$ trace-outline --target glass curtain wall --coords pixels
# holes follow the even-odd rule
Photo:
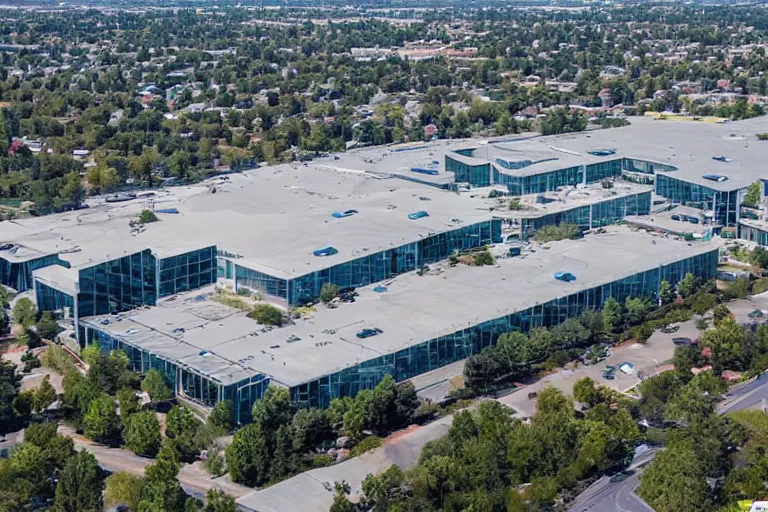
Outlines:
[[[740,224],[739,227],[739,238],[750,241],[762,246],[768,246],[768,231],[757,227]]]
[[[150,249],[117,259],[98,264],[79,271],[79,279],[80,291],[77,296],[79,317],[84,317],[108,313],[116,311],[124,311],[140,305],[155,305],[157,297],[156,274],[156,258],[152,255]]]
[[[202,249],[162,259],[160,261],[159,298],[209,285],[215,283],[217,278],[216,247],[212,246]]]
[[[19,292],[25,291],[33,288],[34,284],[32,271],[54,264],[58,264],[70,268],[69,263],[59,259],[58,255],[54,254],[35,259],[22,262],[13,262],[0,257],[0,282],[4,285],[12,288]]]
[[[139,373],[145,373],[151,369],[157,369],[165,376],[175,394],[179,394],[211,408],[220,400],[231,400],[235,403],[236,420],[242,424],[250,420],[250,413],[253,403],[262,397],[270,382],[270,378],[259,373],[237,383],[225,385],[214,379],[198,373],[187,367],[183,367],[140,348],[113,337],[97,329],[84,327],[84,338],[88,344],[96,343],[102,351],[121,350],[128,356],[130,370]]]
[[[497,319],[488,321],[448,335],[433,339],[392,354],[388,354],[307,383],[291,388],[292,399],[296,404],[304,406],[327,407],[331,399],[337,397],[352,396],[361,390],[373,388],[387,373],[393,375],[398,382],[446,365],[474,354],[496,342],[501,334],[514,330],[527,331],[534,327],[548,327],[562,322],[568,318],[578,316],[586,309],[600,309],[610,296],[622,302],[628,297],[645,296],[655,300],[661,280],[666,280],[675,285],[688,271],[703,279],[714,278],[718,260],[718,250],[713,250],[672,264],[652,269],[600,286],[579,292]]]
[[[463,183],[470,183],[472,186],[479,187],[489,186],[491,184],[490,179],[490,171],[491,167],[489,163],[475,165],[465,164],[446,155],[445,160],[446,170],[454,173],[454,182]]]
[[[656,178],[656,194],[664,197],[673,202],[712,211],[715,222],[724,226],[734,226],[738,223],[739,211],[739,190],[719,191],[694,183],[659,174]]]
[[[399,274],[415,270],[424,264],[432,263],[446,258],[456,250],[463,250],[501,241],[501,219],[492,219],[428,237],[422,240],[360,258],[299,277],[288,282],[287,293],[287,300],[291,305],[313,300],[319,296],[322,285],[326,283],[334,283],[343,289],[364,286],[387,279]],[[238,284],[251,288],[245,281],[240,282],[240,274],[248,274],[238,266]]]
[[[73,296],[56,289],[38,281],[35,281],[35,294],[38,311],[55,311],[64,309],[65,307],[70,309],[70,313],[74,315],[74,301]]]

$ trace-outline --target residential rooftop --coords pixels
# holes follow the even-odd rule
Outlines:
[[[334,310],[320,304],[307,318],[281,328],[269,329],[246,317],[244,313],[213,302],[211,290],[180,295],[173,300],[162,300],[157,307],[140,309],[118,315],[92,317],[81,321],[128,343],[149,350],[162,357],[190,365],[226,384],[236,382],[250,372],[264,374],[287,386],[294,386],[396,351],[543,303],[715,249],[714,243],[691,244],[620,227],[611,227],[602,234],[594,234],[579,240],[557,242],[525,251],[520,258],[499,258],[496,266],[478,267],[435,265],[425,276],[410,272],[382,284],[358,289],[359,295],[354,303],[344,303]],[[355,335],[364,328],[379,328],[383,333],[361,340]],[[554,272],[567,271],[576,275],[576,280],[568,283],[554,279]]]

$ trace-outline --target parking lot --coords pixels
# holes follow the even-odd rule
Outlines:
[[[585,377],[590,377],[597,383],[624,392],[631,388],[640,381],[638,373],[647,377],[655,373],[673,357],[675,346],[671,339],[678,337],[687,337],[693,340],[699,337],[700,333],[695,326],[694,320],[679,324],[681,329],[674,333],[655,332],[645,344],[629,343],[612,348],[611,355],[603,361],[594,365],[579,365],[578,367],[558,370],[534,383],[499,399],[502,404],[512,408],[522,417],[527,417],[535,413],[535,399],[529,397],[529,393],[538,393],[547,386],[551,385],[571,395],[575,382]],[[607,380],[602,376],[607,364],[616,367],[614,380]],[[626,362],[633,366],[632,374],[626,374],[618,369],[621,364]]]

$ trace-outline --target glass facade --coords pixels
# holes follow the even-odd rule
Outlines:
[[[506,185],[510,194],[519,195],[550,192],[564,186],[573,186],[583,183],[594,183],[606,178],[622,175],[622,159],[616,159],[608,161],[582,166],[578,166],[526,176],[511,176],[494,170],[494,179],[496,183]]]
[[[4,258],[0,257],[0,281],[3,285],[8,286],[20,292],[34,288],[34,284],[32,271],[54,264],[58,264],[69,268],[69,264],[59,259],[58,255],[54,254],[35,259],[22,262],[12,262]]]
[[[739,226],[739,238],[750,241],[762,246],[768,246],[768,230],[749,225],[741,224]]]
[[[628,158],[623,159],[624,170],[632,172],[638,172],[650,174],[654,174],[658,171],[669,172],[677,171],[677,168],[671,165],[663,164]]]
[[[656,178],[656,194],[667,198],[670,202],[682,204],[712,211],[715,222],[723,226],[734,226],[738,223],[740,194],[738,190],[728,191],[719,191],[694,183],[659,174]]]
[[[186,366],[180,365],[118,339],[97,329],[84,327],[84,338],[87,344],[97,343],[103,351],[122,350],[128,356],[130,370],[139,373],[145,373],[151,369],[157,369],[164,374],[174,392],[209,407],[213,406],[220,400],[232,400],[236,406],[236,420],[241,423],[249,421],[252,404],[260,398],[270,383],[269,377],[259,374],[234,384],[225,385]]]
[[[79,292],[77,297],[79,317],[83,317],[109,313],[115,311],[123,311],[141,305],[155,305],[157,297],[156,266],[156,259],[148,248],[146,250],[117,259],[95,265],[79,271]]]
[[[651,192],[636,194],[576,208],[546,215],[536,218],[520,218],[521,238],[526,239],[543,226],[565,223],[575,224],[584,230],[591,229],[612,224],[619,222],[628,215],[646,215],[650,213],[651,205]]]
[[[35,294],[37,307],[39,311],[52,311],[61,310],[68,307],[72,315],[74,315],[74,300],[72,295],[66,293],[35,280]]]
[[[688,271],[705,280],[714,277],[718,260],[718,249],[711,251],[670,264],[635,274],[619,280],[547,302],[516,313],[482,323],[375,359],[363,362],[358,365],[291,388],[292,399],[297,405],[326,407],[334,397],[353,396],[361,390],[373,388],[386,374],[392,374],[396,381],[402,381],[470,356],[495,343],[501,334],[514,330],[527,331],[534,327],[548,327],[562,322],[568,318],[580,315],[586,309],[599,309],[610,296],[622,302],[628,297],[641,296],[656,298],[661,280],[677,283]]]
[[[217,277],[216,246],[205,248],[171,257],[161,259],[159,263],[160,268],[159,279],[159,297],[163,297],[209,285],[216,282]]]
[[[421,240],[359,258],[289,280],[277,278],[236,264],[235,272],[237,287],[242,286],[252,290],[284,298],[292,305],[315,300],[319,296],[322,285],[326,283],[333,283],[344,289],[364,286],[390,278],[396,275],[418,269],[421,265],[434,263],[446,258],[454,252],[477,247],[501,241],[501,219],[492,219],[430,236]]]
[[[235,264],[235,281],[238,287],[242,286],[251,290],[270,295],[281,297],[287,299],[287,280],[275,277]]]
[[[446,155],[445,160],[446,170],[454,173],[454,182],[463,183],[470,183],[472,186],[479,187],[489,186],[491,184],[490,179],[490,171],[491,167],[489,163],[474,165],[465,164]]]

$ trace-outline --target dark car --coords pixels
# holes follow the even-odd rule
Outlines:
[[[686,345],[690,345],[693,341],[689,338],[685,337],[677,337],[672,339],[672,342],[676,345],[682,346]]]
[[[613,380],[615,379],[615,375],[613,372],[609,371],[606,371],[602,373],[602,377],[607,380]]]
[[[381,329],[377,328],[365,328],[367,329],[363,329],[356,334],[357,338],[363,339],[377,335],[382,333],[383,331]]]
[[[610,482],[614,483],[618,482],[622,482],[628,478],[633,474],[634,474],[634,471],[628,470],[630,471],[622,471],[618,473],[617,473],[610,478]]]
[[[671,220],[678,221],[682,220],[681,219],[680,215],[676,214],[674,214],[671,216]]]

